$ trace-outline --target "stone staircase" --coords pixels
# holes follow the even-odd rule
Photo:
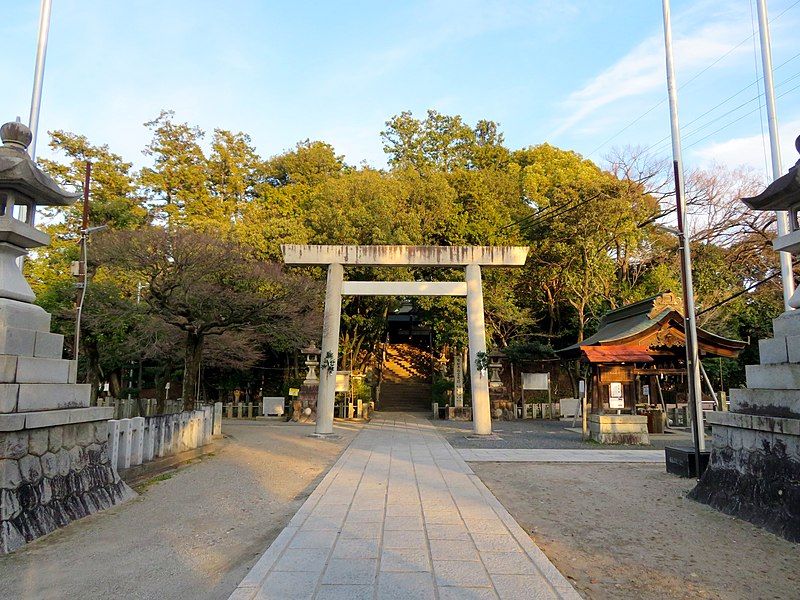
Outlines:
[[[383,365],[380,398],[378,409],[384,411],[422,411],[426,412],[430,410],[431,394],[430,374],[431,368],[431,357],[429,352],[408,344],[392,344],[387,347],[385,359]]]

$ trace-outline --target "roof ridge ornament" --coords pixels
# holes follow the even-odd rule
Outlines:
[[[666,310],[674,310],[684,317],[683,312],[682,300],[672,291],[668,291],[661,294],[653,300],[653,304],[651,310],[647,313],[648,318],[652,319],[664,312]]]

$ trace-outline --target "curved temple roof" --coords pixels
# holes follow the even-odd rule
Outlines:
[[[593,335],[581,342],[556,351],[563,358],[579,358],[583,356],[590,357],[583,350],[588,347],[598,346],[635,348],[641,352],[648,346],[648,339],[653,338],[650,346],[663,345],[668,340],[669,345],[685,346],[684,319],[677,296],[671,292],[666,292],[606,313],[601,321],[599,330]],[[726,357],[735,357],[747,344],[743,341],[726,338],[698,328],[698,341],[700,350],[708,354]],[[642,362],[629,358],[626,362]],[[605,353],[590,353],[599,357]],[[608,362],[615,362],[610,355]]]

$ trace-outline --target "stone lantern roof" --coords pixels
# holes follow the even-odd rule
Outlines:
[[[784,175],[775,180],[762,192],[756,196],[742,198],[743,202],[751,209],[756,210],[787,211],[800,205],[800,159],[796,164]],[[800,135],[795,142],[796,149],[800,154]]]
[[[15,190],[37,205],[50,206],[64,206],[72,204],[81,194],[68,192],[60,187],[53,179],[40,170],[36,164],[27,153],[27,149],[33,138],[30,129],[22,123],[16,122],[9,122],[0,127],[0,138],[2,142],[0,149],[0,191],[7,190]]]

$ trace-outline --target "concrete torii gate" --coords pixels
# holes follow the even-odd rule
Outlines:
[[[285,265],[328,266],[321,354],[323,362],[330,354],[333,364],[332,370],[321,365],[317,405],[316,434],[332,434],[342,295],[443,296],[466,296],[470,362],[473,426],[475,434],[484,435],[491,434],[491,418],[487,377],[477,369],[477,354],[486,350],[481,267],[507,267],[524,265],[529,251],[527,247],[452,246],[354,245],[282,245]],[[344,281],[344,266],[430,266],[446,268],[465,267],[465,282],[394,282]]]

